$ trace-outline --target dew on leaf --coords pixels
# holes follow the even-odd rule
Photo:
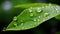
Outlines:
[[[13,19],[15,22],[17,19],[16,15]]]
[[[57,12],[58,13],[59,12],[57,8],[55,9]]]
[[[34,19],[33,21],[36,22],[38,20]]]
[[[30,13],[32,13],[32,6],[29,10]]]
[[[17,27],[17,23],[15,22],[14,21],[14,26]]]
[[[43,11],[39,8],[38,7],[37,12],[41,12]]]
[[[45,17],[49,16],[49,13],[45,13],[44,15]]]

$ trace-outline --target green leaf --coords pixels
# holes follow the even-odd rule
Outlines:
[[[60,20],[60,15],[59,15],[55,17],[56,19]]]
[[[13,18],[13,21],[8,25],[8,27],[6,28],[6,32],[7,30],[26,30],[27,29],[33,28],[36,27],[42,23],[60,14],[60,6],[57,6],[57,5],[56,6],[31,7],[25,10],[20,14],[18,16],[16,16]],[[58,9],[56,10],[56,9]],[[57,11],[58,10],[58,11]]]
[[[14,5],[17,5],[29,3],[36,2],[36,0],[11,0]]]

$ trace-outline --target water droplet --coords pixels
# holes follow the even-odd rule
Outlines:
[[[32,13],[32,7],[30,7],[29,12]]]
[[[36,22],[38,20],[34,19],[33,21]]]
[[[21,25],[24,25],[22,22]]]
[[[41,12],[42,11],[39,7],[37,10],[37,12]]]
[[[5,1],[2,5],[3,9],[6,11],[10,10],[12,7],[12,3],[9,1]]]
[[[31,13],[30,16],[33,16],[33,13]]]
[[[57,12],[58,13],[59,12],[57,8],[55,9]]]
[[[17,23],[15,22],[14,21],[14,26],[17,27]]]
[[[43,15],[47,17],[49,14],[50,13],[46,13]]]
[[[40,18],[40,16],[37,17]]]
[[[17,19],[16,15],[13,19],[15,22]]]

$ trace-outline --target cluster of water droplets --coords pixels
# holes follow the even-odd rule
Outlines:
[[[17,27],[17,23],[15,22],[14,21],[14,26]]]
[[[32,7],[30,7],[29,12],[30,12],[30,16],[33,16]]]
[[[14,23],[14,26],[18,27],[17,26],[17,21],[16,23],[17,19],[16,15],[13,19]]]
[[[39,15],[37,19],[35,17],[33,20],[35,23],[36,21],[40,22],[41,15],[40,17]],[[41,8],[40,7],[38,8],[37,9],[37,13],[39,13],[43,12]],[[30,10],[29,8],[30,16],[33,16],[32,6]],[[45,17],[49,16],[49,13],[47,11],[45,14],[44,12],[44,17]],[[44,8],[46,7],[41,7],[43,8]],[[43,21],[45,21],[44,18]]]
[[[13,18],[14,24],[14,26],[17,27],[18,25],[17,21],[17,17],[16,16]],[[21,19],[21,24],[19,25],[23,25],[23,21]]]
[[[59,7],[57,5],[55,9],[57,12],[58,14],[59,10],[58,12]],[[57,10],[57,8],[58,8],[58,9]]]

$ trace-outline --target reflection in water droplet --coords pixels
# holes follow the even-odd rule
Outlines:
[[[49,16],[49,13],[45,13],[44,15],[45,17]]]
[[[17,19],[16,15],[13,19],[15,22]]]
[[[37,12],[41,12],[43,11],[39,8],[38,7]]]
[[[33,16],[33,13],[30,13],[30,16]]]
[[[3,9],[6,11],[10,10],[12,7],[12,3],[9,1],[5,1],[2,5]]]
[[[31,14],[32,10],[32,7],[30,7],[29,11]]]
[[[33,21],[36,22],[38,20],[34,19]]]

